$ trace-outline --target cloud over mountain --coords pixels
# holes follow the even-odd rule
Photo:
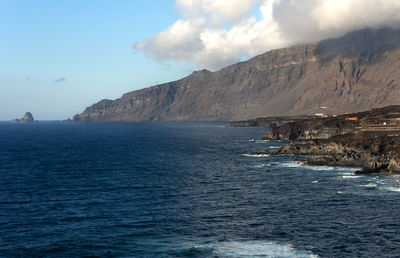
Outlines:
[[[201,68],[218,69],[224,66],[275,48],[285,47],[297,43],[314,41],[333,36],[338,36],[350,31],[363,28],[389,26],[398,27],[400,23],[400,1],[395,0],[241,0],[177,0],[175,5],[182,17],[165,30],[144,41],[138,42],[134,45],[135,49],[142,51],[148,56],[160,60],[169,60],[188,61],[195,64]]]

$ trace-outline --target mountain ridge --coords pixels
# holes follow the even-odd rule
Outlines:
[[[264,116],[299,115],[313,115],[318,112],[337,114],[360,111],[399,103],[400,93],[400,75],[397,71],[400,67],[400,30],[384,28],[382,29],[366,29],[347,34],[343,37],[269,51],[245,61],[231,65],[214,72],[206,70],[196,71],[182,79],[126,93],[116,100],[102,100],[85,109],[83,113],[74,116],[74,121],[157,121],[164,120],[187,121],[222,121],[250,119]]]

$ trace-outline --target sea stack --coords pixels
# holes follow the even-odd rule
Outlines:
[[[24,118],[18,119],[14,119],[13,122],[17,122],[30,123],[35,122],[34,118],[31,112],[26,112],[24,116],[22,117]]]

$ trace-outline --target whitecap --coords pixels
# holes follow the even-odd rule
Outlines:
[[[253,166],[256,168],[262,168],[268,165],[266,164],[258,164]]]
[[[243,156],[250,157],[268,157],[271,155],[265,154],[242,154]]]
[[[303,163],[302,162],[298,162],[293,161],[289,162],[278,163],[276,164],[280,167],[286,167],[291,168],[302,167],[303,165]]]
[[[345,179],[352,179],[361,177],[362,176],[352,175],[342,175],[342,178]]]
[[[328,166],[307,166],[305,165],[303,166],[309,168],[307,169],[322,171],[326,171],[337,170],[337,168]]]
[[[373,183],[370,183],[366,185],[361,185],[368,188],[372,188],[377,187],[377,184]]]
[[[216,243],[213,253],[214,254],[219,257],[318,257],[310,252],[296,249],[290,244],[280,244],[270,241],[234,241],[230,242],[222,242]]]
[[[318,181],[316,179],[315,181],[311,181],[312,184],[318,183]]]
[[[400,187],[388,186],[383,188],[385,189],[384,190],[390,191],[393,192],[400,192]]]
[[[353,172],[344,172],[342,173],[341,174],[341,178],[346,179],[350,179],[362,177],[359,175],[357,175]]]
[[[283,167],[291,167],[289,168],[303,167],[311,170],[322,171],[329,171],[333,170],[338,171],[345,171],[352,175],[353,177],[354,173],[351,171],[356,171],[360,169],[358,168],[343,167],[323,166],[317,166],[305,165],[303,161],[293,161],[289,162],[279,163],[278,166]],[[347,173],[343,173],[346,175],[347,175]]]

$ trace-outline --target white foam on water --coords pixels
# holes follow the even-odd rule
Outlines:
[[[388,186],[390,187],[385,187],[385,190],[393,192],[400,192],[400,187]]]
[[[298,162],[293,161],[289,162],[278,163],[276,164],[280,167],[285,167],[292,168],[301,167],[303,166],[302,162]]]
[[[216,243],[213,253],[214,254],[219,257],[319,257],[308,251],[297,250],[289,244],[280,244],[270,241],[233,241],[231,242],[222,242]]]
[[[243,156],[250,157],[268,157],[271,155],[265,154],[242,154]]]
[[[342,178],[345,179],[352,179],[361,177],[362,176],[352,175],[342,175]]]
[[[353,172],[360,169],[356,168],[349,168],[347,169],[351,171],[348,171],[340,173],[341,174],[341,178],[345,179],[349,179],[360,178],[361,176],[362,175],[357,175]]]
[[[328,171],[335,170],[338,168],[327,166],[309,166],[305,165],[302,167],[305,167],[312,170],[323,171]]]
[[[377,184],[373,183],[370,183],[366,185],[362,185],[363,187],[372,188],[377,187]]]
[[[265,167],[265,164],[258,164],[253,166],[256,168],[261,168]]]
[[[348,167],[331,167],[335,170],[340,171],[346,171],[343,173],[352,173],[354,176],[354,172],[360,170],[360,168]]]
[[[267,140],[259,140],[252,139],[248,140],[249,142],[262,143],[267,143],[271,141]]]
[[[400,192],[400,183],[399,179],[397,175],[393,176],[381,176],[369,177],[370,179],[366,182],[365,183],[360,185],[360,187],[362,187],[370,189],[376,189],[380,191],[381,192]]]
[[[312,184],[318,183],[318,181],[316,179],[315,181],[311,181]]]
[[[303,162],[299,161],[293,161],[289,162],[279,163],[278,167],[279,166],[284,167],[294,167],[292,168],[299,167],[303,167],[311,170],[322,171],[329,171],[333,170],[338,171],[345,171],[348,172],[343,174],[345,175],[350,175],[354,176],[354,173],[352,172],[359,170],[359,168],[342,167],[322,166],[315,166],[305,165]]]

